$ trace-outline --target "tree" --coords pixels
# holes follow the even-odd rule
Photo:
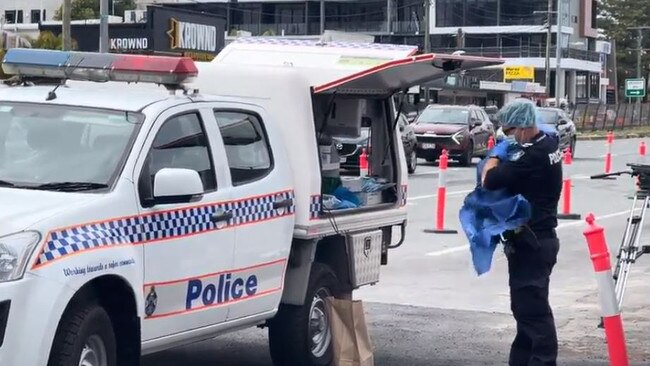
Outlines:
[[[95,19],[99,18],[100,12],[100,0],[72,0],[71,18],[74,20]],[[114,3],[115,16],[123,16],[125,10],[131,10],[136,8],[135,0],[109,0],[109,14],[111,14],[113,7],[113,1]],[[54,18],[56,20],[62,20],[62,6],[56,12]]]
[[[46,49],[55,50],[61,50],[63,47],[63,40],[62,35],[56,36],[50,31],[45,31],[40,33],[37,39],[30,41],[32,48]],[[77,44],[75,40],[72,40],[72,49],[77,49]]]
[[[625,78],[636,77],[637,55],[637,43],[638,31],[628,29],[631,27],[650,26],[650,1],[628,0],[601,0],[599,3],[599,14],[598,25],[604,32],[607,37],[616,41],[617,57],[618,68],[617,72],[619,83],[621,86]],[[647,76],[650,71],[650,54],[647,53],[642,56],[641,68],[642,76]],[[650,30],[644,31],[644,41],[642,48],[650,49]]]

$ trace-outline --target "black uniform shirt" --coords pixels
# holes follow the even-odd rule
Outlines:
[[[532,205],[532,217],[528,224],[532,231],[537,232],[549,231],[557,227],[557,209],[562,187],[562,154],[559,149],[558,140],[541,132],[533,138],[531,143],[524,144],[522,154],[515,161],[502,161],[494,168],[487,172],[483,186],[489,190],[495,190],[505,188],[512,194],[521,194]]]

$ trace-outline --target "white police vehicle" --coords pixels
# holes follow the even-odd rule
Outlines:
[[[3,69],[14,77],[12,86],[0,88],[0,300],[0,366],[81,365],[106,366],[138,364],[140,356],[250,326],[268,326],[272,358],[276,365],[329,365],[331,336],[324,300],[328,295],[349,297],[353,289],[378,281],[380,264],[386,264],[388,247],[399,245],[404,239],[391,241],[393,228],[406,226],[407,173],[390,95],[408,84],[460,68],[463,59],[455,56],[452,67],[434,63],[434,55],[392,61],[370,71],[349,72],[345,79],[332,79],[322,85],[312,85],[302,72],[290,73],[286,67],[269,67],[261,72],[232,65],[204,65],[194,85],[241,82],[230,89],[214,90],[223,96],[209,96],[185,86],[198,74],[195,63],[186,58],[11,49],[4,58]],[[354,193],[365,202],[358,207],[339,210],[323,207],[323,197],[329,180],[323,179],[317,136],[321,131],[354,133],[362,116],[372,118],[374,130],[371,169],[387,188],[370,200],[367,192]],[[276,95],[244,91],[256,82],[260,91],[265,80],[278,89]],[[357,185],[359,177],[340,177],[347,184]],[[278,77],[291,77],[292,83],[279,81]],[[334,108],[337,92],[344,97]]]

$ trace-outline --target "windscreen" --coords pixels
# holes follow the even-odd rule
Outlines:
[[[469,110],[454,108],[429,108],[424,110],[417,120],[418,123],[435,124],[455,124],[464,125],[468,123]]]
[[[538,110],[539,115],[540,113],[541,121],[545,124],[556,124],[557,119],[558,115],[557,112],[549,110]]]
[[[14,186],[24,188],[62,190],[73,186],[77,191],[108,187],[117,174],[130,147],[131,141],[143,118],[140,114],[127,112],[30,103],[0,103],[0,176],[1,186]]]

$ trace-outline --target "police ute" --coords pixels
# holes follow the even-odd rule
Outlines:
[[[500,60],[455,55],[415,55],[415,48],[404,46],[305,41],[293,45],[253,39],[229,45],[214,62],[199,63],[183,57],[108,54],[10,48],[1,64],[8,77],[0,88],[0,309],[0,366],[119,366],[140,364],[140,356],[210,338],[230,331],[256,326],[268,329],[271,355],[275,366],[331,364],[331,330],[324,301],[328,296],[350,299],[354,289],[379,282],[380,267],[387,264],[389,250],[403,244],[407,216],[407,171],[397,118],[402,100],[396,95],[414,85],[466,69],[499,64]],[[357,143],[345,142],[366,135],[368,143],[359,155]],[[357,164],[341,164],[354,156]]]

